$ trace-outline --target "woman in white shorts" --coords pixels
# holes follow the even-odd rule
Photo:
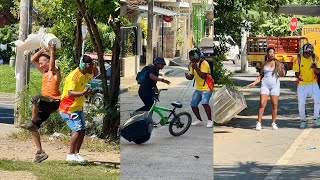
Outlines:
[[[247,87],[251,88],[261,81],[260,96],[260,104],[258,114],[258,121],[256,125],[256,130],[261,130],[261,122],[265,107],[267,103],[268,97],[270,96],[271,103],[272,109],[272,123],[271,125],[274,130],[278,129],[276,122],[277,111],[278,103],[278,98],[280,94],[280,83],[279,78],[280,76],[284,76],[283,68],[283,64],[277,60],[276,61],[274,54],[276,49],[272,48],[268,48],[267,50],[267,54],[265,58],[265,62],[262,65],[260,74],[253,83],[249,84]]]

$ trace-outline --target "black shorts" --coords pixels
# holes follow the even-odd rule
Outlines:
[[[32,119],[33,124],[40,128],[41,124],[49,118],[51,113],[55,112],[59,107],[60,103],[60,100],[47,97],[40,95],[35,95],[37,96],[33,96],[31,99],[32,104],[38,107],[39,109],[38,116],[37,114],[37,119],[33,120]]]

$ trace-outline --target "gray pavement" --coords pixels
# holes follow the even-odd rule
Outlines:
[[[13,114],[13,110],[14,96],[12,94],[2,93],[0,95],[0,123],[7,124],[12,124],[14,123]]]
[[[214,179],[316,179],[320,177],[319,158],[320,153],[319,149],[311,150],[307,150],[307,146],[314,146],[320,148],[318,137],[320,130],[312,128],[313,124],[310,122],[307,129],[303,130],[299,129],[299,120],[295,79],[292,72],[288,71],[288,77],[281,78],[281,94],[279,100],[278,115],[277,122],[279,130],[271,130],[271,109],[270,102],[268,102],[263,118],[261,131],[256,131],[255,126],[259,104],[259,85],[252,89],[239,88],[239,90],[244,93],[247,102],[248,108],[243,111],[236,117],[225,125],[216,125],[214,129]],[[237,74],[233,79],[237,86],[243,87],[253,81],[258,73],[254,73],[254,69],[249,68],[251,73],[247,74]],[[312,119],[313,111],[313,101],[309,100],[306,107],[309,121]]]
[[[167,125],[153,129],[151,139],[142,145],[136,145],[121,138],[121,179],[202,179],[200,180],[212,179],[213,175],[212,173],[213,159],[212,153],[213,149],[212,138],[212,128],[207,128],[203,126],[195,127],[191,126],[186,133],[179,137],[174,137],[170,135]],[[186,81],[184,77],[185,68],[177,67],[169,67],[174,69],[174,73],[168,75],[166,78],[172,82],[170,86],[159,83],[159,88],[168,88],[169,90],[161,93],[158,105],[170,107],[171,102],[178,99],[182,101],[183,105],[182,109],[177,110],[180,112],[185,111],[190,112],[194,119],[189,103],[193,92],[192,81]],[[129,117],[130,111],[137,109],[143,104],[137,94],[137,90],[133,90],[126,93],[121,94],[121,123],[125,122]],[[160,120],[154,113],[155,121]],[[204,116],[204,112],[201,107],[201,112]]]

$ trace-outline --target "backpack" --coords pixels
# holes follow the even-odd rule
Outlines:
[[[136,77],[136,80],[138,84],[143,84],[145,81],[146,77],[150,70],[152,66],[146,66],[139,72],[138,73]]]
[[[210,67],[210,75],[213,76],[214,72],[213,60],[210,61],[206,60],[202,60],[201,62],[200,60],[199,69],[201,68],[201,65],[203,61],[207,61]]]
[[[207,74],[206,79],[204,79],[204,81],[203,85],[204,87],[206,83],[207,83],[210,90],[213,91],[214,86],[213,71],[213,63],[212,61],[202,60],[201,60],[199,64],[199,68],[201,71],[201,65],[203,61],[207,61],[210,67],[210,72],[211,73]],[[195,78],[193,84],[194,87],[195,82]]]

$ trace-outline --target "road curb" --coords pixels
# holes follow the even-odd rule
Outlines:
[[[139,84],[134,84],[134,85],[124,88],[120,89],[120,94],[127,92],[130,90],[135,89],[139,87]]]
[[[124,93],[137,88],[139,87],[139,84],[135,84],[133,85],[132,85],[128,87],[120,89],[120,94]],[[158,74],[161,76],[165,76],[174,72],[174,70],[172,69],[166,69]]]

